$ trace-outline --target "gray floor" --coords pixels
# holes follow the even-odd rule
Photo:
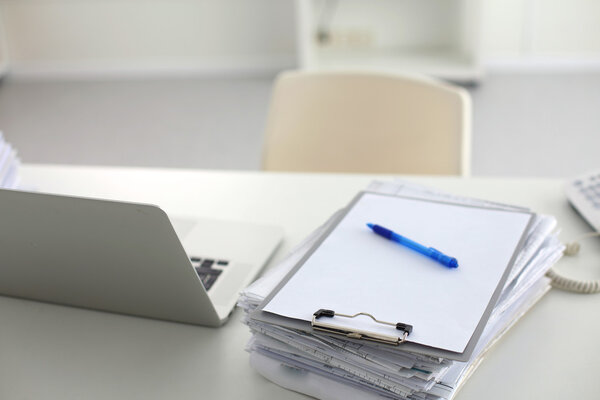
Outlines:
[[[531,176],[552,177],[569,177],[587,171],[600,168],[600,73],[530,74],[491,75],[479,87],[472,91],[474,110],[472,163],[474,175]]]
[[[273,78],[213,78],[140,81],[62,82],[4,80],[0,85],[0,129],[18,150],[24,162],[229,169],[259,169],[262,135]],[[524,74],[491,74],[477,88],[470,88],[474,105],[472,175],[566,177],[600,167],[600,73],[550,75]]]

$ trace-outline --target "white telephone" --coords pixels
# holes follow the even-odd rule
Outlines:
[[[568,181],[565,186],[566,195],[571,204],[586,221],[598,232],[600,232],[600,169],[577,177]]]
[[[567,181],[565,188],[566,195],[572,206],[592,227],[597,232],[591,232],[583,235],[571,243],[566,244],[565,255],[573,255],[577,254],[580,248],[579,240],[590,237],[600,236],[600,170],[596,170]],[[581,293],[591,294],[600,292],[600,280],[590,281],[581,281],[572,279],[559,275],[554,269],[550,269],[546,275],[552,279],[552,285],[561,289]]]

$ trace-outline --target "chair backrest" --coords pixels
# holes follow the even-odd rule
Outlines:
[[[267,123],[263,157],[263,169],[282,171],[334,172],[470,175],[470,136],[471,104],[469,95],[465,90],[430,79],[388,74],[359,72],[292,72],[281,73],[275,81]]]

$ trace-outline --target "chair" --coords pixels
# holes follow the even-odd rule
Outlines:
[[[430,79],[388,74],[359,72],[303,72],[293,71],[280,74],[275,82],[267,122],[263,158],[263,169],[274,171],[378,173],[470,175],[470,132],[471,104],[469,95],[465,90]]]

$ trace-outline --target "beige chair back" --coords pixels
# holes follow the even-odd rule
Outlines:
[[[264,170],[279,171],[332,172],[468,175],[470,171],[470,130],[471,106],[469,94],[463,89],[429,79],[387,74],[339,72],[283,72],[276,80],[272,95],[266,130],[263,164]]]

